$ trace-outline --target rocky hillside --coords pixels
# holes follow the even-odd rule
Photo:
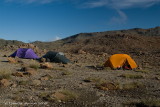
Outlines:
[[[138,28],[127,30],[111,31],[103,32],[87,33],[83,33],[77,34],[72,36],[58,41],[52,42],[38,42],[40,41],[34,42],[34,44],[39,46],[40,47],[51,50],[54,50],[66,52],[71,52],[75,53],[79,51],[77,50],[83,50],[87,52],[97,54],[102,52],[106,52],[110,54],[119,53],[138,53],[136,52],[143,53],[152,53],[159,52],[160,48],[159,49],[160,43],[160,27],[155,27],[157,28],[146,29],[142,29]]]
[[[10,46],[13,45],[17,45],[15,46],[22,44],[23,42],[15,40],[8,40],[0,39],[0,48],[1,48],[5,46],[10,45]]]
[[[83,52],[93,54],[97,54],[95,55],[106,53],[109,55],[120,53],[125,53],[130,55],[134,57],[134,59],[141,64],[144,62],[144,64],[148,64],[154,66],[160,66],[159,59],[160,61],[160,27],[156,27],[156,28],[147,29],[143,29],[137,28],[128,30],[110,31],[105,32],[85,33],[81,33],[58,41],[52,42],[34,42],[34,44],[40,47],[50,50],[60,51],[64,52],[75,53]]]

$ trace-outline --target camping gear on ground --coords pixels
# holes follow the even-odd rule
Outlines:
[[[42,58],[45,58],[47,62],[50,61],[48,62],[53,62],[66,64],[70,62],[70,60],[65,57],[64,54],[65,53],[60,52],[56,52],[50,51],[46,53]]]
[[[126,69],[132,69],[137,68],[137,64],[136,63],[129,55],[125,54],[115,54],[110,57],[109,58],[105,63],[104,65],[105,67],[109,67],[113,69],[121,69],[119,68]]]
[[[9,56],[12,57],[16,57],[30,59],[38,59],[39,58],[32,49],[28,48],[20,48],[18,49],[14,52],[14,53]]]

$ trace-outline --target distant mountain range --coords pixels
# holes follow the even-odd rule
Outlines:
[[[114,53],[128,51],[126,52],[137,50],[142,50],[142,51],[149,48],[148,45],[158,45],[160,41],[159,42],[160,32],[160,27],[154,27],[156,28],[145,29],[137,28],[126,30],[109,31],[103,32],[86,33],[82,33],[78,34],[65,38],[64,39],[52,42],[43,42],[37,41],[32,43],[42,48],[48,49],[50,50],[54,50],[66,52],[75,52],[79,50],[80,49],[84,49],[82,50],[88,51],[92,53],[97,53],[101,52]],[[159,48],[160,44],[159,46],[156,48]],[[155,48],[157,47],[153,47],[153,49]]]
[[[82,33],[71,36],[64,39],[63,40],[63,41],[67,41],[70,42],[82,39],[89,38],[93,36],[106,35],[120,34],[133,35],[149,36],[160,36],[160,27],[154,27],[156,28],[145,29],[137,28],[126,30],[109,31],[103,32],[86,33]]]
[[[133,47],[140,50],[144,50],[150,43],[150,45],[155,44],[159,44],[160,31],[160,27],[154,27],[156,28],[145,29],[137,28],[126,30],[108,31],[102,32],[84,33],[77,34],[60,40],[51,42],[46,42],[36,41],[32,43],[43,49],[44,49],[60,51],[67,52],[75,52],[79,50],[80,49],[84,49],[82,50],[88,51],[92,53],[105,52],[111,50],[113,50],[112,49],[117,51],[120,52],[123,50],[132,50],[132,51],[135,50]],[[6,45],[18,45],[23,44],[23,42],[15,40],[8,40],[0,39],[0,47],[2,47]],[[110,52],[113,53],[114,51]]]

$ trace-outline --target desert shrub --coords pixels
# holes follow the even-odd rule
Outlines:
[[[28,81],[27,81],[21,80],[23,81],[19,81],[18,84],[21,85],[26,85],[30,82]]]
[[[113,70],[109,67],[104,67],[105,70],[111,71]]]
[[[130,102],[123,105],[131,106],[142,107],[160,107],[160,99],[146,99],[148,100],[143,100],[139,102]]]
[[[94,82],[98,84],[100,84],[104,82],[105,82],[105,80],[101,78],[97,77],[88,77],[86,78],[82,81],[87,82]]]
[[[45,97],[50,93],[44,92],[43,92],[39,94],[39,97],[43,98],[44,97]]]
[[[40,97],[44,100],[54,102],[56,101],[61,102],[61,101],[65,102],[74,100],[79,96],[77,94],[69,90],[60,90],[54,93],[47,93],[45,92],[40,94]]]
[[[133,89],[143,87],[145,86],[141,83],[137,82],[130,82],[132,83],[119,84],[119,89],[126,90]]]
[[[136,69],[135,72],[148,73],[151,71],[144,69]]]
[[[31,62],[29,65],[29,67],[34,69],[37,70],[40,66],[40,64],[39,63],[34,61],[35,62]]]
[[[97,84],[96,83],[96,88],[100,89],[101,90],[117,90],[119,88],[117,83],[109,82],[103,82],[105,83]]]
[[[48,74],[45,75],[40,78],[40,80],[50,80],[54,77]]]
[[[69,71],[65,71],[61,73],[63,74],[61,75],[71,75],[73,73]]]
[[[145,86],[141,83],[137,82],[126,83],[112,82],[103,82],[99,84],[96,84],[96,88],[103,90],[128,90],[138,88],[143,87]]]
[[[50,69],[52,70],[59,71],[70,72],[66,69],[64,68],[55,68],[57,67]]]
[[[62,90],[59,92],[65,95],[65,98],[61,100],[65,101],[68,101],[73,100],[77,98],[77,94],[69,90]]]
[[[10,69],[5,68],[1,68],[0,71],[0,79],[10,79],[11,77],[11,73]]]
[[[14,100],[17,101],[19,101],[19,102],[23,100],[21,96],[18,95],[11,98]]]
[[[41,63],[40,66],[40,68],[45,69],[53,70],[51,69],[53,69],[53,65],[51,63],[47,62],[43,63]]]

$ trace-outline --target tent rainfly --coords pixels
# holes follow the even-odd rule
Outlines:
[[[50,51],[46,53],[42,58],[45,58],[51,62],[61,63],[66,64],[70,62],[70,60],[65,57],[64,54],[65,53],[60,52],[56,52]]]
[[[39,58],[32,49],[28,48],[20,48],[18,49],[14,52],[14,53],[9,56],[12,57],[16,57],[28,59],[38,59]]]
[[[121,68],[125,69],[125,67],[128,67],[128,69],[132,69],[137,68],[137,64],[136,63],[129,55],[125,54],[115,54],[111,56],[110,56],[108,60],[106,61],[104,65],[105,67],[109,67],[113,69]]]

